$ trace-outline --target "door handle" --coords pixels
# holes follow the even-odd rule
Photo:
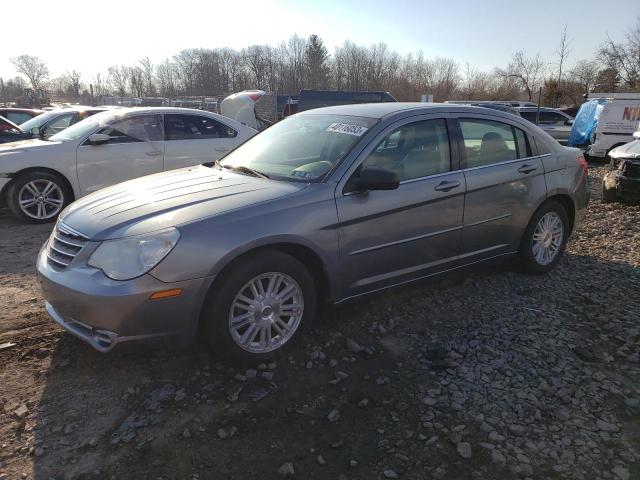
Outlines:
[[[146,152],[146,155],[151,156],[157,156],[162,154],[162,152],[158,151],[149,151],[151,152]]]
[[[526,174],[528,174],[538,169],[536,168],[538,167],[531,165],[525,164],[518,168],[518,172]]]
[[[438,191],[447,192],[451,190],[460,186],[460,182],[456,181],[443,181],[436,186],[435,185],[434,190]]]
[[[229,148],[215,148],[215,151],[220,152],[225,152],[229,151]]]

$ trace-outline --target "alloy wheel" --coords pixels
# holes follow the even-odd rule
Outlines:
[[[548,265],[554,261],[558,254],[562,245],[564,234],[564,225],[562,220],[556,212],[548,212],[540,218],[533,233],[532,250],[533,257],[538,264],[543,266]]]
[[[61,210],[64,204],[64,195],[61,187],[51,180],[45,179],[35,179],[25,184],[20,190],[18,194],[18,202],[20,210],[28,217],[38,220],[45,220],[55,217]]]
[[[231,336],[236,344],[245,351],[262,354],[271,352],[283,346],[294,335],[302,320],[304,309],[304,300],[302,290],[298,283],[289,275],[278,272],[269,272],[254,277],[243,286],[236,295],[229,310],[228,325]]]

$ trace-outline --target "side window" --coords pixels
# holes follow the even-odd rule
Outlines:
[[[31,118],[31,116],[27,114],[18,112],[11,112],[7,114],[6,118],[12,122],[18,125],[27,121]]]
[[[464,151],[466,155],[466,168],[470,168],[494,164],[500,162],[512,160],[529,156],[529,150],[524,132],[510,125],[495,121],[476,119],[460,119],[460,124],[464,145]]]
[[[109,135],[111,137],[110,144],[131,143],[149,141],[161,141],[163,137],[162,127],[159,115],[140,115],[119,120],[97,132]]]
[[[450,150],[446,122],[442,119],[415,122],[405,125],[394,130],[381,141],[363,163],[362,168],[373,167],[384,168],[395,171],[398,175],[400,181],[424,177],[450,171]]]
[[[73,118],[73,113],[69,113],[61,116],[53,120],[46,125],[43,133],[46,136],[51,136],[60,132],[65,129],[70,125]]]
[[[196,115],[172,114],[166,114],[165,117],[166,140],[204,139],[223,138],[232,138],[236,136],[237,132],[231,128],[217,121],[207,117]]]
[[[524,111],[522,111],[520,112],[522,117],[531,122],[534,123],[536,122],[536,112]]]
[[[540,111],[540,124],[545,124],[550,125],[558,123],[559,119],[557,114],[553,112],[542,111],[541,113]]]

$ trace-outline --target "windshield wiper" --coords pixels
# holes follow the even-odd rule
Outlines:
[[[267,179],[269,178],[269,176],[261,172],[251,168],[244,166],[221,165],[220,163],[216,161],[216,164],[218,167],[251,175],[257,177]]]

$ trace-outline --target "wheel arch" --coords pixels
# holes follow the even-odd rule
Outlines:
[[[557,202],[561,204],[565,210],[569,219],[570,224],[569,227],[569,236],[573,231],[575,224],[576,210],[576,206],[574,201],[570,195],[565,193],[557,193],[550,196],[545,199],[538,208],[543,204],[548,201],[552,200]]]
[[[312,276],[316,285],[316,292],[319,306],[333,298],[333,291],[327,269],[325,263],[319,254],[310,247],[302,244],[290,241],[275,241],[277,242],[263,244],[241,251],[231,258],[227,260],[217,273],[208,290],[201,308],[200,318],[198,323],[202,325],[202,315],[211,299],[215,293],[219,284],[223,281],[228,272],[251,255],[255,254],[261,251],[275,250],[290,255],[304,265]]]
[[[0,192],[0,204],[6,204],[7,200],[7,195],[11,185],[19,178],[26,174],[34,172],[46,172],[57,176],[63,181],[67,190],[71,196],[71,201],[76,200],[75,191],[73,186],[67,177],[59,171],[52,168],[38,166],[40,167],[31,167],[25,168],[16,172],[11,175],[11,180],[4,186]]]

